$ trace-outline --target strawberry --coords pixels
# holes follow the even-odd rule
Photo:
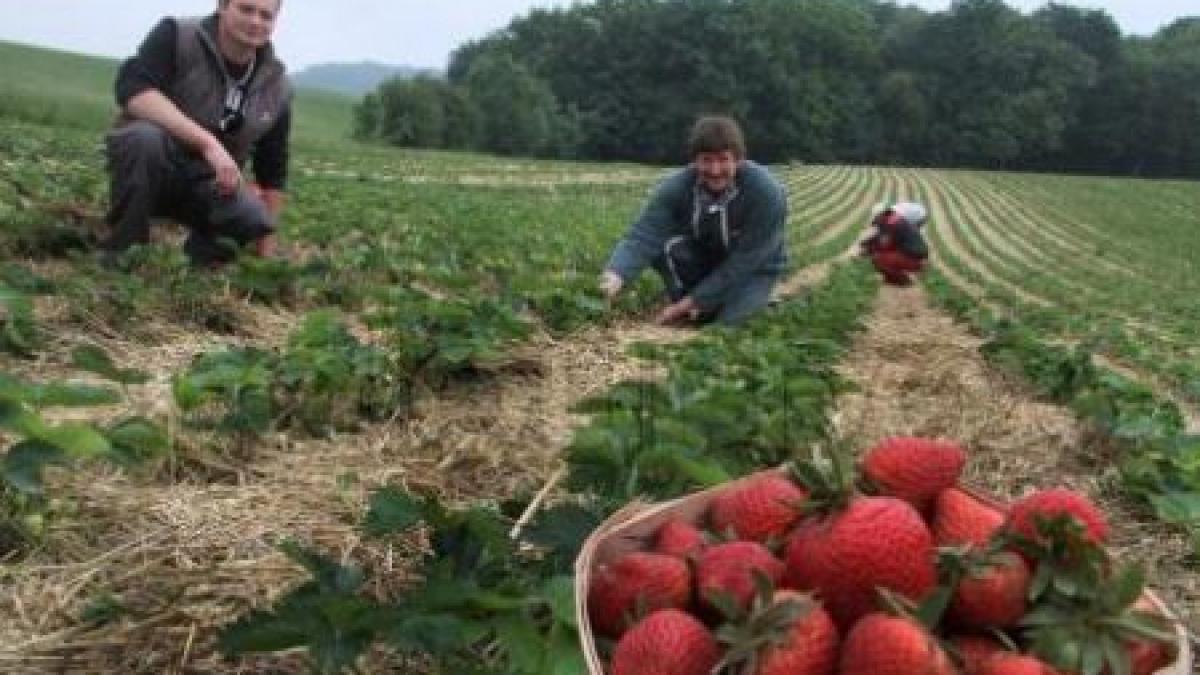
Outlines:
[[[600,567],[593,574],[588,595],[588,606],[590,619],[597,632],[614,637],[619,636],[627,626],[630,618],[635,612],[666,608],[683,608],[688,605],[691,594],[691,575],[686,562],[676,557],[653,553],[634,552],[621,557],[611,564]]]
[[[880,613],[873,613],[867,615],[855,624],[844,642],[840,662],[839,675],[954,675],[956,671],[950,659],[924,627],[912,620]]]
[[[916,601],[924,597],[936,584],[935,557],[932,536],[921,517],[909,503],[891,497],[860,497],[852,500],[846,510],[797,528],[787,546],[788,585],[805,589],[815,589],[840,627],[848,629],[858,618],[876,608],[876,589],[880,587],[895,591]]]
[[[958,622],[967,626],[979,628],[991,627],[1004,628],[1015,626],[1028,610],[1027,597],[1031,581],[1031,572],[1024,559],[1015,553],[1004,551],[996,554],[980,567],[967,572],[955,590],[949,610],[951,616]]]
[[[714,594],[726,594],[736,607],[744,609],[750,604],[755,592],[754,572],[759,571],[774,585],[781,580],[785,570],[784,564],[765,547],[757,542],[735,541],[709,547],[697,558],[696,575],[699,596],[707,606],[718,607],[719,602],[714,602]]]
[[[1039,659],[1029,656],[1008,652],[1002,652],[994,655],[983,664],[982,669],[978,671],[980,675],[1057,675],[1057,671]]]
[[[1005,652],[1005,646],[994,638],[982,635],[969,634],[956,636],[950,640],[952,650],[961,664],[964,675],[978,675],[982,670],[984,663],[994,655]]]
[[[1170,664],[1173,658],[1173,647],[1168,643],[1145,639],[1141,639],[1127,642],[1125,646],[1126,651],[1129,655],[1131,664],[1130,675],[1152,675]],[[1154,602],[1147,596],[1143,594],[1133,605],[1133,610],[1142,614],[1156,617],[1161,626],[1166,626],[1168,622]]]
[[[1038,519],[1048,519],[1061,515],[1067,515],[1078,521],[1086,530],[1088,538],[1096,544],[1102,544],[1107,540],[1109,528],[1103,513],[1085,497],[1076,492],[1065,489],[1049,489],[1033,493],[1013,503],[1009,510],[1008,525],[1015,533],[1035,541],[1041,541],[1036,524]]]
[[[785,590],[775,592],[775,603],[799,603],[802,607],[802,616],[793,622],[781,641],[771,645],[762,651],[757,668],[749,675],[833,675],[837,660],[839,642],[837,628],[827,611],[804,594]]]
[[[710,527],[720,535],[731,531],[737,539],[765,542],[771,538],[781,538],[800,516],[799,508],[807,493],[786,477],[771,472],[751,477],[719,492],[712,500],[709,512]]]
[[[656,533],[653,550],[658,553],[686,558],[700,553],[707,544],[704,533],[698,528],[684,520],[674,519],[662,525]]]
[[[862,462],[862,473],[881,494],[903,499],[923,512],[942,491],[957,484],[966,460],[965,451],[955,443],[924,438],[910,437],[893,437],[884,440],[866,453]]]
[[[719,649],[714,637],[700,621],[685,612],[675,609],[662,609],[652,613],[628,630],[616,644],[611,663],[611,675],[709,675],[720,659]]]
[[[992,535],[1002,527],[1006,517],[1002,512],[983,503],[977,499],[957,488],[950,488],[940,492],[936,499],[933,521],[933,531],[936,543],[940,546],[954,546],[968,544],[980,547],[985,546]]]
[[[760,580],[750,610],[717,630],[717,639],[728,649],[720,665],[723,672],[735,672],[741,675],[832,675],[837,661],[838,651],[838,631],[829,614],[808,595],[786,590],[774,591],[771,585]]]
[[[1143,640],[1126,643],[1125,647],[1130,659],[1131,666],[1130,675],[1151,675],[1168,666],[1172,661],[1173,657],[1171,647],[1165,643]]]

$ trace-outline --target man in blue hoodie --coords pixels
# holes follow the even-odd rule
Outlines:
[[[783,273],[787,262],[785,227],[787,211],[785,189],[764,167],[746,159],[745,144],[738,123],[727,117],[703,117],[693,125],[687,147],[693,162],[670,175],[658,185],[640,215],[615,248],[602,275],[600,290],[611,299],[650,265],[663,277],[670,303],[657,317],[658,323],[673,324],[712,319],[724,324],[738,324],[767,305],[773,288]]]

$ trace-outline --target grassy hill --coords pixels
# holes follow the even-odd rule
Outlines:
[[[379,84],[392,77],[401,77],[406,78],[425,73],[432,74],[432,71],[404,66],[397,66],[367,61],[353,63],[333,63],[315,64],[293,74],[293,82],[300,87],[330,91],[357,97],[374,90]]]
[[[119,61],[112,59],[90,56],[0,41],[0,116],[49,125],[101,130],[107,127],[115,114],[112,87]],[[351,127],[354,98],[333,92],[301,88],[297,90],[293,134],[297,143],[303,145],[336,143],[347,138]]]

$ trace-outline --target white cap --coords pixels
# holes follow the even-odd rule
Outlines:
[[[891,210],[898,214],[910,227],[921,227],[926,221],[928,216],[926,208],[922,205],[914,202],[900,202],[892,205]]]

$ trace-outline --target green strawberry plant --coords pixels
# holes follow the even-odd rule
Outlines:
[[[666,363],[668,374],[665,383],[631,381],[617,385],[607,393],[581,402],[574,411],[592,415],[589,425],[577,431],[567,451],[569,488],[598,495],[616,506],[643,494],[665,499],[787,461],[799,449],[829,436],[827,411],[845,384],[832,370],[868,308],[878,283],[864,266],[840,266],[823,287],[804,302],[792,301],[734,330],[714,327],[684,345],[638,348],[641,356]]]
[[[352,672],[371,646],[377,643],[404,654],[422,655],[433,660],[441,672],[528,675],[573,675],[585,672],[575,635],[573,583],[561,573],[597,520],[586,511],[572,506],[534,527],[529,542],[544,542],[536,551],[508,537],[510,522],[493,509],[478,506],[450,509],[433,497],[417,497],[390,487],[373,492],[362,529],[373,538],[421,535],[428,544],[413,570],[418,581],[394,598],[373,598],[363,591],[369,575],[359,567],[340,564],[290,542],[280,546],[289,557],[309,570],[310,580],[291,590],[268,609],[254,612],[223,628],[219,642],[222,651],[231,656],[304,647],[315,673]],[[543,546],[548,541],[569,549],[556,554]]]
[[[394,357],[404,371],[435,384],[454,374],[468,370],[477,363],[498,357],[502,347],[528,334],[530,326],[511,306],[487,297],[435,298],[425,293],[397,287],[379,293],[379,307],[366,317],[368,325],[387,334]]]
[[[117,405],[123,402],[122,394],[110,388],[76,382],[55,381],[43,383],[34,383],[0,372],[0,429],[12,443],[5,450],[0,466],[0,503],[8,516],[25,518],[27,522],[39,522],[48,505],[43,476],[48,466],[68,466],[78,461],[101,460],[124,466],[130,466],[164,456],[170,451],[170,443],[164,429],[158,424],[141,416],[123,416],[103,425],[81,422],[53,422],[42,414],[58,408],[86,408]],[[105,351],[93,345],[78,347],[74,354],[74,365],[125,387],[145,380],[145,374],[115,366]],[[38,527],[25,527],[24,535],[36,536]]]
[[[276,412],[272,391],[273,374],[278,360],[277,356],[256,348],[243,348],[203,354],[197,357],[185,372],[177,375],[172,379],[172,392],[175,404],[185,416],[186,422],[199,428],[209,428],[236,434],[253,436],[267,431],[273,425]]]
[[[32,300],[26,294],[4,285],[0,285],[0,349],[14,355],[27,358],[32,356],[41,346],[42,336],[34,316]]]
[[[298,329],[289,336],[287,348],[275,366],[274,383],[284,421],[293,420],[295,424],[315,434],[325,433],[329,429],[353,429],[360,419],[381,420],[391,415],[407,401],[408,391],[389,355],[382,350],[358,341],[332,311],[317,311],[306,316]]]

